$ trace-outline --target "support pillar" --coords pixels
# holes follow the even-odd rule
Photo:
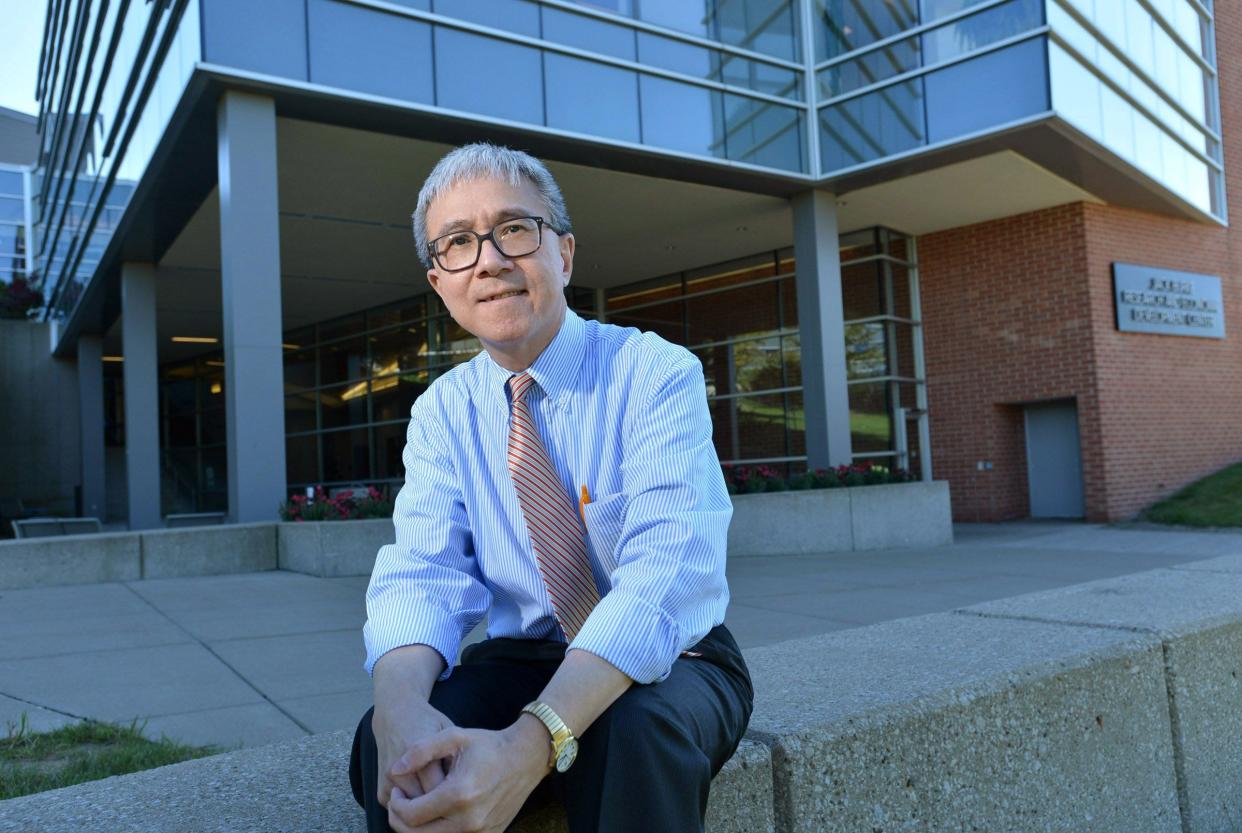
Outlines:
[[[124,411],[129,528],[133,530],[157,528],[162,525],[160,498],[158,385],[155,270],[152,264],[127,262],[121,268]]]
[[[106,507],[103,382],[102,364],[102,338],[94,335],[80,335],[77,344],[77,366],[79,399],[81,466],[81,515],[105,520]]]
[[[220,206],[220,230],[229,517],[234,522],[274,521],[279,503],[286,499],[286,472],[276,129],[275,107],[272,98],[227,90],[218,104],[218,163]]]
[[[851,463],[852,458],[845,348],[844,313],[835,194],[812,189],[793,196],[795,259],[808,467],[812,469]]]

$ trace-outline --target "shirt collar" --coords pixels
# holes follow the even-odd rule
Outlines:
[[[583,360],[586,335],[586,322],[567,307],[558,333],[527,370],[548,401],[560,401],[573,390]],[[502,399],[507,402],[507,382],[515,373],[503,367],[487,356],[489,386],[498,391]]]

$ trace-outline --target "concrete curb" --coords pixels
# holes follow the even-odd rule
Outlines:
[[[729,557],[784,555],[935,546],[953,543],[953,535],[948,482],[936,481],[831,489],[822,489],[732,496],[734,512],[728,538]]]

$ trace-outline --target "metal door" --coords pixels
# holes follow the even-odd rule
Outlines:
[[[1024,410],[1030,506],[1031,518],[1080,518],[1084,516],[1082,468],[1076,404],[1073,400],[1025,406]]]

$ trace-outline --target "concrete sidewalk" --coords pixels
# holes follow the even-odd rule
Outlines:
[[[147,733],[197,744],[257,745],[353,726],[370,703],[370,683],[361,666],[364,578],[321,579],[284,571],[225,576],[2,591],[0,600],[0,726],[18,721],[23,712],[34,729],[45,729],[83,718],[145,723]],[[955,545],[929,549],[805,556],[735,558],[728,565],[733,602],[727,622],[744,648],[926,613],[1242,551],[1242,534],[1115,528],[1077,524],[958,525]]]

